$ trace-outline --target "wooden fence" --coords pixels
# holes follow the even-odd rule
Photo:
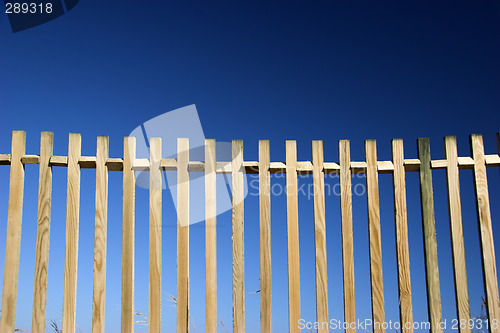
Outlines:
[[[40,155],[27,155],[25,151],[25,131],[13,131],[11,154],[0,154],[0,164],[10,165],[9,199],[0,332],[14,332],[19,268],[24,181],[24,164],[39,164],[38,211],[32,320],[32,332],[44,332],[47,295],[47,279],[53,166],[67,167],[67,193],[62,332],[75,332],[80,189],[80,173],[82,168],[96,168],[94,268],[92,326],[92,332],[104,332],[107,228],[108,171],[121,171],[123,175],[122,276],[121,332],[134,332],[135,170],[149,170],[149,332],[160,332],[162,255],[161,251],[162,203],[161,170],[177,170],[178,187],[177,196],[177,332],[187,332],[189,328],[189,172],[205,171],[205,221],[206,299],[206,332],[216,332],[217,316],[216,207],[216,173],[232,174],[232,208],[233,332],[245,332],[244,246],[244,173],[259,173],[260,236],[261,332],[272,332],[271,239],[270,197],[271,173],[286,172],[288,267],[288,292],[289,332],[299,332],[300,306],[298,207],[297,174],[304,173],[313,175],[316,284],[316,310],[318,322],[329,322],[327,282],[324,174],[338,174],[340,181],[344,304],[345,322],[356,322],[355,305],[351,174],[366,173],[369,239],[371,295],[373,321],[381,323],[385,321],[378,177],[381,173],[393,174],[395,229],[401,327],[403,333],[412,333],[414,329],[403,324],[413,322],[408,236],[405,173],[419,171],[429,319],[432,333],[439,333],[442,314],[433,198],[432,169],[446,169],[452,253],[458,320],[468,320],[470,315],[459,182],[459,169],[473,169],[488,320],[500,320],[500,304],[486,171],[486,167],[500,166],[500,132],[497,136],[499,154],[485,155],[481,135],[470,136],[471,157],[458,157],[455,137],[444,137],[445,160],[431,160],[429,139],[418,139],[418,159],[406,159],[403,152],[403,140],[392,140],[392,161],[378,161],[375,140],[365,141],[365,162],[351,161],[349,140],[339,141],[339,163],[323,162],[323,141],[312,141],[312,161],[297,161],[296,141],[286,141],[286,162],[270,162],[270,141],[259,141],[259,162],[243,161],[243,143],[239,140],[232,141],[232,162],[217,162],[215,156],[215,140],[206,140],[204,161],[190,161],[188,139],[178,139],[178,159],[162,158],[161,138],[150,139],[150,159],[136,159],[135,137],[124,137],[123,158],[109,158],[107,136],[98,136],[96,156],[81,156],[81,135],[69,134],[68,156],[53,156],[53,133],[41,132]],[[461,326],[460,333],[471,333],[471,328]],[[385,333],[383,327],[375,327],[374,333]],[[322,326],[317,332],[328,332],[328,327]],[[500,332],[497,327],[490,327],[490,332]],[[354,333],[356,328],[347,328],[347,332]]]

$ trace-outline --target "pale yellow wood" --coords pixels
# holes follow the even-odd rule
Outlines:
[[[240,140],[232,140],[232,203],[233,207],[232,214],[232,245],[233,267],[233,333],[241,333],[245,332],[245,303],[244,280],[244,184],[243,161],[243,142]]]
[[[406,189],[404,162],[404,154],[403,141],[400,139],[394,139],[392,142],[392,154],[394,169],[393,179],[394,195],[396,242],[399,292],[399,300],[401,327],[403,333],[413,333],[413,318],[411,290],[410,267],[407,218]]]
[[[270,186],[271,182],[270,177],[270,145],[268,140],[259,140],[259,214],[260,244],[260,288],[261,306],[260,310],[261,316],[261,332],[272,332],[272,299],[271,260],[271,216],[270,211],[271,207]]]
[[[371,299],[373,323],[373,333],[384,333],[385,330],[382,324],[385,322],[384,297],[383,278],[382,253],[381,244],[381,228],[380,215],[379,190],[377,164],[377,149],[375,140],[367,140],[365,143],[365,154],[367,165],[366,179],[367,189],[367,206],[369,234],[369,244],[371,284]]]
[[[342,246],[343,270],[344,296],[344,322],[352,324],[346,330],[347,333],[356,333],[356,325],[351,323],[356,323],[354,267],[354,254],[353,231],[352,204],[351,173],[350,164],[351,166],[350,155],[350,144],[348,140],[339,140],[340,188],[341,216]]]
[[[300,332],[299,325],[299,320],[301,319],[300,310],[300,271],[299,248],[298,208],[297,167],[297,154],[296,141],[286,141],[286,184],[287,206],[287,237],[288,259],[288,291],[289,313],[289,332],[294,333]]]
[[[474,178],[476,197],[476,204],[477,208],[482,252],[483,269],[489,323],[500,322],[500,304],[495,255],[493,234],[489,198],[486,169],[485,162],[483,140],[481,135],[471,135],[471,152],[475,163],[474,168]],[[500,332],[500,326],[490,325],[490,332],[495,333]]]
[[[189,271],[189,174],[188,170],[189,158],[189,140],[186,138],[179,138],[177,141],[177,160],[178,164],[177,173],[177,322],[177,332],[188,332],[189,328]]]
[[[206,165],[205,172],[205,264],[206,288],[205,286],[206,296],[206,332],[217,332],[217,238],[216,183],[216,141],[208,138],[205,142],[205,161]]]
[[[75,332],[76,308],[77,276],[78,256],[79,220],[80,196],[80,167],[78,163],[81,153],[81,138],[80,134],[74,133],[69,133],[68,156],[67,196],[66,219],[65,259],[63,302],[63,321],[62,326],[63,332]]]
[[[24,155],[21,159],[22,163],[25,164],[39,164],[40,162],[40,156],[38,155]]]
[[[121,309],[121,332],[134,332],[134,267],[135,245],[135,175],[132,168],[136,155],[136,141],[135,137],[125,137],[123,143],[123,194],[122,199],[123,203],[122,232],[122,286]]]
[[[106,164],[109,154],[109,138],[106,136],[97,136],[96,161],[96,185],[95,208],[94,263],[93,288],[92,328],[92,333],[104,333],[105,315],[105,296],[106,280],[107,236],[108,176],[108,172]]]
[[[50,160],[50,164],[53,166],[67,166],[68,164],[68,157],[66,156],[52,156]]]
[[[158,333],[161,329],[161,298],[162,294],[161,289],[161,260],[162,256],[161,249],[162,239],[161,235],[162,231],[162,176],[161,163],[162,145],[161,138],[150,138],[150,177],[149,200],[149,319],[149,333]]]
[[[21,238],[22,215],[24,184],[24,166],[21,161],[21,157],[25,155],[26,135],[24,131],[12,131],[10,176],[6,242],[5,254],[4,275],[2,297],[2,306],[0,316],[0,332],[13,332],[15,328],[16,309],[18,281]]]
[[[430,149],[430,142],[429,138],[419,138],[417,141],[417,149],[420,162],[419,178],[420,182],[421,209],[422,223],[423,228],[424,254],[425,263],[428,311],[431,326],[430,331],[433,333],[441,333],[443,330],[441,326],[442,320],[441,298],[436,234],[434,207],[434,197],[432,183],[431,156]]]
[[[448,136],[444,139],[446,163],[447,163],[446,171],[447,177],[448,202],[450,225],[450,231],[453,260],[453,266],[455,282],[455,293],[457,313],[457,319],[462,322],[467,322],[470,318],[470,311],[465,254],[462,220],[462,213],[460,193],[459,171],[457,157],[457,145],[455,137]],[[460,333],[470,333],[471,329],[466,325],[459,327]]]
[[[0,165],[10,165],[11,163],[11,154],[0,154]]]
[[[34,289],[32,319],[32,332],[44,332],[46,323],[47,280],[49,249],[50,221],[51,215],[52,170],[49,162],[53,152],[53,132],[41,132],[40,151],[39,181],[38,192],[37,234],[35,261]]]
[[[316,276],[316,309],[317,321],[319,324],[318,333],[322,333],[329,332],[328,298],[327,277],[327,263],[326,240],[325,207],[324,187],[323,150],[323,142],[319,140],[312,141],[313,169],[314,204],[315,246]]]

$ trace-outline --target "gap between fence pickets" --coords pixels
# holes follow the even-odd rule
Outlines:
[[[109,171],[123,171],[123,158],[108,158],[106,165]],[[80,156],[79,163],[81,168],[96,168],[96,156]],[[382,174],[387,173],[392,173],[394,169],[393,161],[377,161],[378,173]],[[404,159],[405,172],[415,172],[419,170],[420,164],[420,159]],[[313,166],[311,161],[297,162],[297,172],[300,174],[312,174]],[[177,168],[177,160],[174,158],[164,158],[161,162],[163,170],[170,171],[175,171]],[[367,165],[366,162],[358,162],[352,161],[350,165],[352,173],[357,174],[365,174]],[[458,165],[460,169],[472,169],[474,165],[474,160],[470,157],[458,157]],[[216,172],[222,174],[227,174],[232,173],[231,162],[216,162]],[[485,155],[486,167],[496,167],[500,166],[500,156],[496,154]],[[136,159],[133,166],[134,171],[145,171],[149,170],[149,159]],[[324,162],[324,172],[327,174],[338,174],[340,170],[339,164],[334,162]],[[286,173],[286,163],[282,162],[270,162],[270,173]],[[246,174],[257,174],[259,166],[258,161],[245,161],[244,164]],[[206,164],[202,161],[189,161],[188,171],[193,172],[203,172]],[[67,156],[51,156],[50,161],[51,166],[67,166]],[[39,164],[40,159],[39,155],[24,155],[20,160],[25,164]],[[445,169],[447,166],[447,159],[441,160],[431,160],[431,169]],[[10,165],[11,161],[11,154],[0,154],[0,165]]]

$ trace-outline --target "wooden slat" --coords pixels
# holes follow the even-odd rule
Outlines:
[[[350,159],[350,144],[348,140],[339,140],[340,188],[341,216],[342,246],[343,270],[344,296],[344,322],[349,323],[356,323],[355,300],[354,252],[353,233],[352,198]],[[351,324],[345,331],[349,333],[356,333],[356,324]]]
[[[94,250],[94,265],[93,290],[92,333],[104,333],[105,313],[105,298],[106,276],[107,223],[108,189],[108,170],[106,165],[109,154],[109,138],[106,136],[97,136],[96,161],[96,185],[95,208],[95,227]]]
[[[80,196],[80,167],[78,162],[81,155],[81,138],[80,134],[74,133],[69,133],[68,156],[67,196],[66,219],[65,259],[63,302],[63,322],[62,324],[64,332],[75,332],[76,308],[77,276],[78,256],[79,220]]]
[[[11,163],[11,154],[0,154],[0,165],[10,165]]]
[[[429,138],[419,138],[417,142],[418,154],[420,161],[420,169],[419,174],[420,184],[421,206],[425,261],[426,269],[426,282],[427,290],[428,312],[430,320],[432,333],[439,333],[443,331],[440,325],[442,318],[440,286],[437,247],[434,207],[432,179],[430,145]]]
[[[177,176],[177,332],[188,332],[189,322],[188,312],[189,288],[189,174],[188,170],[189,158],[189,140],[186,138],[179,138],[177,141],[177,159],[178,163]]]
[[[232,245],[233,267],[233,332],[237,333],[241,333],[245,332],[245,315],[244,270],[244,185],[243,162],[243,142],[240,140],[232,140],[232,203],[233,207],[232,214]]]
[[[375,140],[367,140],[365,143],[365,156],[367,164],[366,180],[367,186],[367,206],[369,234],[369,245],[370,265],[371,297],[373,329],[373,333],[384,333],[385,330],[382,324],[385,322],[384,297],[382,256],[381,241],[380,210],[379,197],[379,190],[377,164],[377,152]]]
[[[491,323],[500,321],[500,305],[495,254],[488,189],[484,152],[483,140],[481,135],[470,135],[471,153],[474,160],[474,178],[477,209],[481,243],[483,265],[483,270],[489,322]],[[495,333],[500,332],[500,326],[490,325],[490,332]]]
[[[312,141],[313,169],[314,205],[315,245],[316,277],[316,307],[317,321],[319,324],[318,333],[329,332],[328,321],[329,323],[328,310],[328,298],[327,277],[326,236],[325,213],[324,181],[323,156],[323,142],[318,140]]]
[[[453,260],[453,266],[455,282],[455,292],[458,320],[461,322],[467,322],[470,318],[470,310],[465,255],[464,240],[462,222],[462,213],[460,193],[459,171],[457,157],[457,146],[455,137],[447,136],[444,140],[445,149],[447,182],[448,202],[450,225],[450,232]],[[462,327],[459,326],[460,333],[470,333],[471,329],[466,324]]]
[[[162,268],[161,259],[162,255],[161,252],[162,240],[161,236],[162,230],[162,176],[161,163],[162,145],[161,138],[150,138],[150,177],[149,200],[149,333],[157,333],[161,331],[161,266]]]
[[[24,131],[12,131],[10,176],[6,242],[5,254],[4,275],[2,297],[2,310],[0,316],[0,332],[13,332],[15,328],[16,309],[20,251],[21,238],[22,216],[24,185],[24,166],[21,161],[21,157],[25,155],[26,135]]]
[[[135,137],[125,137],[123,143],[123,195],[122,199],[123,203],[122,232],[122,289],[121,312],[121,331],[134,333],[134,267],[135,245],[135,175],[132,169],[136,155],[136,141]]]
[[[406,194],[406,188],[404,162],[404,156],[403,141],[400,139],[394,139],[392,142],[392,155],[394,167],[393,180],[394,194],[396,241],[397,262],[398,272],[399,296],[399,300],[401,327],[403,333],[413,333],[413,318],[411,288],[410,269],[408,237],[407,215]]]
[[[217,229],[216,190],[216,141],[208,138],[205,142],[205,161],[206,165],[205,172],[205,249],[206,301],[206,332],[217,332]]]
[[[301,317],[300,312],[300,271],[299,248],[298,208],[297,170],[297,154],[296,141],[286,141],[286,187],[287,209],[287,229],[288,263],[288,291],[289,313],[289,332],[294,333],[300,332],[299,325],[299,321]]]
[[[260,244],[260,293],[261,301],[260,305],[261,319],[261,332],[272,332],[272,321],[271,264],[271,221],[270,206],[271,202],[270,191],[270,146],[268,140],[259,140],[259,216]]]
[[[40,151],[39,181],[38,194],[37,232],[35,263],[34,290],[32,318],[32,332],[44,332],[45,328],[47,289],[47,275],[48,269],[49,247],[50,224],[51,212],[52,173],[52,169],[49,163],[51,157],[53,153],[53,132],[41,132]]]

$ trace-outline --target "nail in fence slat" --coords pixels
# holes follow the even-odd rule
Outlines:
[[[270,206],[271,202],[270,193],[270,146],[268,140],[259,140],[259,188],[260,236],[260,286],[261,308],[261,332],[272,332],[272,311],[271,276],[271,235]]]
[[[340,200],[341,204],[341,217],[343,271],[344,293],[344,315],[346,323],[356,323],[355,303],[354,258],[353,229],[352,206],[351,174],[350,165],[350,144],[348,140],[340,140],[339,145],[340,183],[341,196]],[[356,332],[356,325],[349,325],[345,332],[352,333]]]
[[[327,273],[326,240],[325,211],[324,182],[323,153],[323,142],[318,140],[312,141],[313,165],[314,208],[315,231],[316,275],[316,296],[317,318],[319,324],[318,333],[329,332],[328,302]]]
[[[427,290],[428,310],[431,326],[431,332],[436,333],[442,332],[442,328],[438,325],[442,322],[441,300],[437,248],[435,221],[433,193],[431,164],[430,143],[428,138],[419,138],[417,142],[418,154],[420,161],[420,173],[419,171],[422,220],[426,274]]]
[[[241,333],[245,332],[245,310],[244,306],[245,302],[244,285],[244,194],[243,153],[243,142],[240,140],[232,140],[232,204],[233,208],[232,213],[232,245],[233,267],[233,332],[237,333]]]
[[[108,184],[108,170],[106,164],[109,154],[109,138],[106,136],[97,136],[96,163],[96,186],[95,209],[95,229],[94,252],[94,269],[93,292],[93,304],[92,327],[92,333],[104,333],[105,305],[106,269],[107,229]]]
[[[384,333],[385,330],[382,324],[385,322],[383,278],[382,253],[381,246],[381,233],[380,216],[379,193],[376,141],[374,140],[367,140],[365,143],[365,153],[367,165],[366,177],[367,189],[367,203],[369,234],[369,244],[371,284],[371,299],[373,322],[373,329],[374,333]]]
[[[467,274],[465,257],[464,240],[462,222],[462,214],[460,194],[459,172],[457,154],[457,146],[455,137],[445,137],[444,141],[445,149],[445,154],[447,165],[446,169],[447,179],[448,201],[450,224],[450,232],[453,260],[453,264],[455,283],[455,290],[457,313],[460,322],[467,322],[470,318],[470,311],[468,291]],[[460,333],[470,333],[471,329],[466,325],[459,327]]]
[[[151,138],[150,143],[150,167],[149,212],[149,333],[158,333],[161,329],[161,280],[161,247],[162,241],[161,237],[162,227],[162,171],[160,167],[162,150],[162,145],[161,138]]]
[[[19,267],[22,215],[24,184],[24,167],[21,161],[21,157],[25,154],[26,136],[25,131],[13,131],[12,135],[10,176],[8,209],[6,242],[3,286],[2,299],[2,310],[0,316],[0,332],[13,332],[15,328],[15,324]]]
[[[177,177],[177,214],[178,218],[177,229],[177,332],[188,332],[189,323],[188,315],[189,275],[189,175],[188,171],[189,155],[189,140],[186,138],[179,138],[177,141],[177,158],[178,162]]]
[[[217,251],[217,233],[216,217],[217,213],[216,208],[216,175],[215,171],[216,165],[216,141],[208,138],[205,142],[205,159],[206,163],[205,174],[205,236],[206,290],[206,332],[217,332],[217,259],[216,255]]]
[[[489,322],[491,323],[495,320],[500,321],[500,306],[495,254],[489,199],[487,179],[482,136],[478,135],[472,135],[470,139],[471,149],[474,161],[474,177],[477,209],[481,243],[483,265],[483,270]],[[490,332],[495,333],[500,331],[498,326],[490,325]]]
[[[295,141],[286,141],[286,186],[287,208],[287,227],[288,261],[288,290],[289,312],[289,332],[297,333],[300,332],[299,326],[300,314],[300,271],[299,248],[298,212],[297,166],[297,150]]]
[[[400,139],[394,139],[392,142],[392,155],[394,167],[393,181],[394,191],[394,196],[395,218],[397,263],[398,271],[399,299],[401,326],[403,333],[413,333],[413,320],[410,273],[409,248],[408,241],[407,212],[406,198],[403,141]]]
[[[135,137],[125,137],[123,144],[124,153],[123,166],[123,213],[122,222],[123,226],[122,237],[122,290],[121,313],[121,331],[134,333],[134,258],[135,252],[134,248],[135,244],[135,176],[132,168],[136,155],[136,141]]]
[[[64,285],[63,300],[63,322],[62,324],[64,332],[75,332],[76,308],[77,276],[78,254],[79,220],[80,196],[80,168],[78,161],[81,155],[81,136],[77,133],[69,133],[68,156],[67,196],[66,219],[65,259]]]
[[[36,245],[35,264],[34,290],[32,318],[32,332],[45,332],[46,305],[47,295],[47,277],[48,265],[50,228],[51,208],[52,176],[52,169],[49,163],[51,157],[53,153],[53,133],[49,132],[42,132],[41,136],[40,151],[39,181],[38,196],[37,235]]]

